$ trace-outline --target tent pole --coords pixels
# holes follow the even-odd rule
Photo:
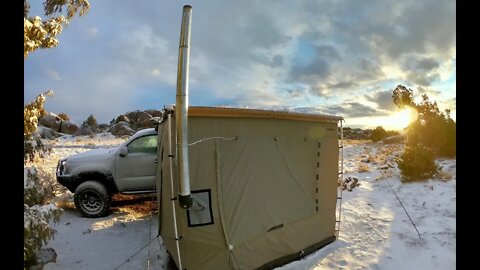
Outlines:
[[[174,201],[175,195],[174,189],[173,174],[173,168],[172,161],[174,157],[172,153],[172,134],[171,129],[172,131],[171,124],[171,113],[168,113],[168,131],[169,153],[169,171],[170,175],[171,195],[171,201],[173,217],[174,229],[175,239],[178,259],[179,265],[178,264],[179,269],[183,269],[181,259],[179,244],[179,239],[177,227],[176,213],[175,206],[175,199]]]
[[[340,137],[341,141],[340,150],[340,185],[337,189],[337,202],[339,201],[338,219],[337,219],[336,223],[337,224],[337,229],[335,230],[337,239],[339,238],[341,219],[342,202],[343,194],[343,184],[344,164],[344,157],[343,153],[344,153],[343,149],[344,149],[343,128],[343,123],[341,118],[340,123]]]

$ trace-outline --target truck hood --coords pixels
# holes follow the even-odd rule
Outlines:
[[[111,148],[101,148],[88,151],[85,152],[72,155],[67,158],[66,161],[70,163],[75,163],[81,161],[87,160],[90,162],[101,161],[105,162],[106,158],[113,157],[118,149],[118,147],[113,147]]]

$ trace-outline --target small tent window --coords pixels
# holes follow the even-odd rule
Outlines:
[[[190,227],[203,226],[213,224],[213,219],[211,203],[211,192],[210,188],[205,190],[201,190],[193,191],[191,193],[193,201],[193,205],[187,212],[188,226]]]

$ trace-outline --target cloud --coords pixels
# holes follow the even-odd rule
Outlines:
[[[439,68],[439,64],[435,59],[431,58],[422,58],[424,59],[420,59],[416,64],[416,69],[418,70],[429,71],[435,68]]]
[[[151,71],[151,74],[154,76],[159,76],[161,73],[159,69],[155,68]]]
[[[291,71],[290,74],[293,79],[309,81],[320,79],[324,79],[328,77],[330,73],[330,67],[326,60],[317,57],[314,61],[306,66],[294,66]]]
[[[349,117],[362,117],[373,116],[384,115],[385,113],[378,111],[371,107],[362,104],[357,102],[348,101],[344,103],[339,105],[332,105],[320,108],[320,110],[327,114],[335,115],[339,115]]]
[[[271,66],[274,67],[279,67],[283,65],[283,59],[281,55],[275,55],[272,60],[272,62]]]
[[[454,111],[456,111],[456,97],[455,97],[439,102],[441,103],[443,108],[445,109],[449,109],[453,112]]]
[[[316,47],[317,55],[318,57],[331,60],[340,60],[341,58],[336,48],[330,45],[322,45]]]
[[[379,91],[373,94],[365,94],[365,98],[369,101],[376,103],[377,107],[378,108],[384,110],[392,111],[396,108],[395,104],[393,102],[392,93],[393,95],[392,91],[388,90],[386,91]]]
[[[91,38],[92,38],[97,36],[99,31],[97,27],[91,27],[87,29],[87,35]]]
[[[441,94],[442,93],[438,90],[431,89],[433,88],[419,86],[417,89],[419,94],[426,94],[432,96],[437,96]]]
[[[299,107],[290,108],[290,110],[297,111],[295,112],[310,113],[324,114],[333,115],[338,115],[344,117],[350,117],[354,118],[359,117],[364,117],[377,116],[388,115],[388,112],[384,111],[378,110],[369,106],[361,104],[362,103],[351,101],[343,102],[345,103],[326,106]]]
[[[50,78],[54,80],[59,81],[61,80],[61,76],[60,75],[56,70],[49,68],[45,68],[45,70],[44,70],[46,75]]]
[[[381,113],[389,108],[387,94],[375,91],[380,84],[384,90],[401,83],[429,89],[443,81],[450,80],[455,71],[456,33],[456,2],[448,0],[400,1],[388,0],[352,1],[329,1],[307,0],[293,4],[287,1],[270,2],[249,0],[232,2],[227,9],[219,0],[206,0],[194,5],[192,24],[190,56],[190,89],[193,103],[208,105],[229,105],[257,107],[326,107],[332,112],[359,114]],[[162,104],[174,99],[182,2],[175,1],[162,2],[147,0],[140,4],[133,1],[118,2],[113,6],[105,2],[99,2],[82,18],[74,21],[62,32],[59,46],[54,49],[35,51],[25,62],[25,99],[34,96],[39,89],[54,88],[59,95],[47,102],[51,107],[69,113],[70,109],[80,116],[82,110],[108,118],[135,108],[142,109],[139,100],[148,96]],[[362,99],[377,104],[375,108],[362,104]],[[76,104],[67,97],[74,97],[87,103]],[[60,71],[62,76],[58,73],[45,71],[51,66]],[[451,91],[445,98],[453,96]]]

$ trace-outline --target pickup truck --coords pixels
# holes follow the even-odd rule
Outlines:
[[[93,218],[108,215],[114,193],[130,194],[153,193],[156,189],[155,181],[157,164],[157,147],[158,128],[162,129],[164,125],[160,124],[157,128],[152,128],[140,130],[119,146],[105,149],[96,149],[70,156],[59,160],[56,170],[56,177],[58,182],[74,193],[74,203],[79,212],[85,217]]]

